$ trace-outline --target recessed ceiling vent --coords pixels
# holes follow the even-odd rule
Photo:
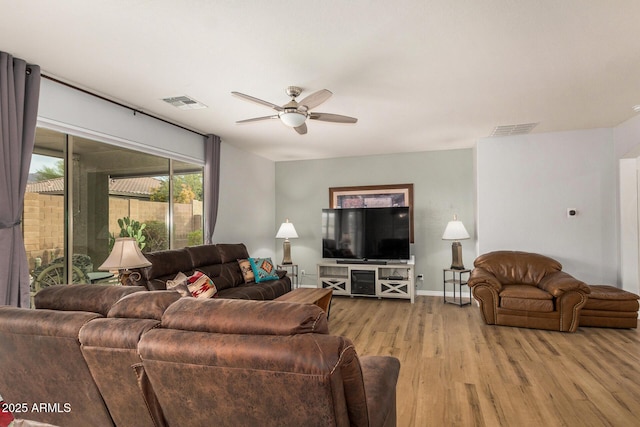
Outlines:
[[[165,98],[162,100],[168,103],[179,109],[184,110],[200,109],[209,108],[205,105],[185,95],[182,96]]]
[[[526,124],[504,125],[500,126],[496,126],[490,136],[490,137],[507,136],[527,134],[531,132],[532,129],[536,127],[539,123],[524,123]]]

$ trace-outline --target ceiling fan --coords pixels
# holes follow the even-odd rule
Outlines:
[[[244,94],[234,91],[232,94],[239,97],[271,108],[279,112],[274,115],[260,117],[237,121],[236,123],[242,123],[272,119],[280,119],[285,125],[293,128],[300,134],[306,134],[307,130],[306,119],[340,123],[357,123],[357,118],[350,117],[336,114],[315,112],[308,111],[324,102],[333,95],[329,90],[323,89],[313,93],[298,102],[294,99],[302,93],[302,88],[294,86],[288,86],[285,93],[292,98],[287,104],[281,106]]]

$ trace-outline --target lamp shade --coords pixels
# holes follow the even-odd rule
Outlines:
[[[99,270],[123,270],[150,266],[151,264],[144,256],[140,250],[137,242],[134,238],[128,237],[123,238],[116,238],[113,248],[109,256],[99,268]]]
[[[454,215],[454,219],[448,222],[442,237],[443,240],[458,240],[469,239],[470,237],[462,222],[458,220],[456,215]]]
[[[293,224],[289,222],[288,218],[284,223],[282,223],[276,235],[276,238],[283,238],[287,239],[292,238],[298,238],[298,235]]]

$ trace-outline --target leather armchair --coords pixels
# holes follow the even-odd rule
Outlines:
[[[468,284],[472,289],[474,297],[479,303],[482,316],[486,324],[490,324],[573,332],[579,327],[580,310],[587,301],[591,288],[562,270],[562,265],[554,259],[539,254],[516,251],[496,251],[479,256],[474,262],[474,269],[470,276]]]

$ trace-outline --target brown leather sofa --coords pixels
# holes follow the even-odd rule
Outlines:
[[[258,300],[272,300],[290,291],[291,287],[291,280],[284,272],[280,272],[279,279],[257,283],[245,283],[237,260],[250,258],[245,244],[231,244],[201,245],[172,250],[159,251],[145,254],[146,258],[153,264],[149,267],[133,270],[140,273],[140,278],[135,281],[135,275],[130,276],[134,285],[143,286],[149,290],[167,290],[167,280],[173,280],[178,273],[182,272],[188,276],[197,271],[201,271],[212,279],[218,291],[217,296],[221,298],[247,299]]]
[[[173,291],[144,292],[144,288],[85,285],[61,285],[44,289],[36,295],[36,310],[0,306],[0,360],[3,374],[0,378],[0,389],[6,402],[59,403],[48,411],[28,411],[19,417],[61,426],[256,426],[334,425],[396,426],[396,387],[400,362],[394,357],[376,356],[358,357],[352,343],[346,338],[329,334],[326,314],[318,306],[275,301],[181,298]]]
[[[91,285],[72,285],[73,289],[55,285],[36,294],[35,301],[42,309],[31,309],[0,306],[0,364],[2,368],[0,378],[0,391],[5,401],[20,406],[20,411],[14,411],[14,417],[48,423],[58,426],[114,426],[110,412],[84,358],[78,337],[81,329],[95,320],[105,317],[113,304],[124,296],[145,290],[139,287],[106,287]],[[141,418],[140,426],[151,425]]]
[[[472,289],[474,297],[479,302],[481,314],[486,324],[490,324],[573,332],[578,328],[581,309],[587,301],[590,290],[588,286],[562,270],[562,265],[553,259],[539,254],[515,251],[496,251],[479,256],[475,261],[468,283]]]

